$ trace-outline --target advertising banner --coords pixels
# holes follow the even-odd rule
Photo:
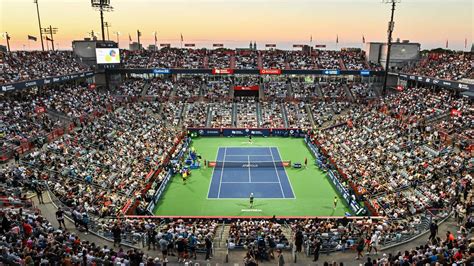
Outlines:
[[[323,74],[326,75],[340,75],[340,70],[323,70]]]
[[[257,91],[259,90],[259,86],[258,85],[255,85],[251,86],[234,86],[234,90],[239,91]]]
[[[188,43],[184,44],[184,47],[195,47],[195,44],[193,43]]]
[[[276,47],[276,44],[265,44],[265,47],[274,48]]]
[[[235,128],[233,129],[223,129],[222,132],[223,132],[223,136],[246,136],[250,135],[257,136],[269,136],[270,134],[270,129],[256,129],[240,128]]]
[[[40,86],[47,85],[55,83],[59,83],[63,82],[77,79],[82,78],[86,78],[94,76],[94,72],[90,71],[91,72],[86,72],[74,74],[55,77],[51,77],[47,78],[32,80],[20,82],[0,85],[1,89],[2,92],[6,92],[16,90],[28,88],[36,86]]]
[[[419,82],[426,84],[434,85],[442,87],[454,89],[474,91],[474,84],[462,83],[462,82],[447,80],[443,80],[430,77],[426,77],[413,75],[403,74],[393,73],[389,73],[392,75],[398,76],[400,78],[398,79],[407,80],[411,80]]]
[[[224,44],[216,43],[212,45],[214,46],[212,47],[224,47]]]
[[[153,74],[170,74],[171,72],[171,70],[169,69],[153,69]]]
[[[370,76],[370,70],[361,70],[360,73],[361,76]]]
[[[229,68],[223,69],[218,69],[214,68],[213,70],[212,68],[212,74],[221,74],[219,75],[226,74],[233,74],[234,72],[234,70]]]
[[[260,74],[265,75],[280,75],[281,73],[281,69],[260,69]]]

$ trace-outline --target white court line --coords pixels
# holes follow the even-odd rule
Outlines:
[[[219,182],[218,197],[216,198],[220,198],[220,192],[222,183],[222,179],[224,170],[225,159],[227,150],[227,147],[225,147],[224,150],[224,156],[221,169],[221,173]]]
[[[220,183],[227,184],[277,184],[280,182],[222,182]]]
[[[281,190],[283,198],[286,198],[283,190],[280,178],[278,171],[276,167],[275,161],[272,150],[270,149],[272,148],[269,148],[273,161],[275,171],[277,175]]]
[[[272,155],[267,154],[265,155],[228,155],[225,157],[240,157],[244,156],[253,157],[263,157],[261,156],[265,157],[265,156],[269,157]]]
[[[249,181],[249,183],[252,183],[251,176],[251,172],[250,167],[251,169],[250,164],[250,156],[248,156],[248,162],[249,168],[248,166],[249,171],[248,169]]]
[[[285,167],[283,167],[283,169],[287,178],[287,180],[290,186],[291,190],[293,194],[294,199],[296,199],[296,197],[295,190],[293,189],[291,181],[289,176]],[[281,159],[281,154],[278,147],[273,147],[276,148],[278,153],[280,156],[280,160],[283,161],[282,157]]]
[[[212,170],[211,179],[209,183],[208,193],[206,199],[216,199],[214,198],[209,198],[210,191],[213,179],[214,179],[214,173],[216,168],[215,166]],[[221,147],[219,145],[218,150],[216,154],[215,161],[216,163],[217,161]]]

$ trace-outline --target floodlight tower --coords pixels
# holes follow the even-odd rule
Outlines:
[[[39,8],[38,0],[34,0],[34,2],[36,5],[37,12],[38,22],[40,33],[40,37],[42,49],[43,52],[44,50],[44,46],[42,32],[41,28],[42,29],[40,17]]]
[[[388,32],[387,50],[384,79],[382,92],[384,96],[385,95],[387,90],[387,81],[389,68],[390,54],[392,42],[392,35],[394,27],[394,20],[393,22],[394,17],[394,13],[396,5],[396,4],[401,2],[401,0],[382,0],[382,3],[388,3],[392,5],[391,12],[391,18],[388,24],[388,29],[387,34]]]
[[[110,0],[91,0],[91,4],[93,8],[97,9],[100,13],[101,25],[102,41],[105,41],[104,22],[103,12],[111,12],[113,11],[113,7],[110,4]]]
[[[107,40],[110,41],[109,31],[109,27],[112,27],[111,23],[107,22],[106,21],[104,25],[107,29]]]

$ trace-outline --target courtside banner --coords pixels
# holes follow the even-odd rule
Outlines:
[[[260,69],[260,74],[269,75],[280,75],[281,73],[281,69]]]
[[[213,47],[224,47],[224,44],[223,44],[215,43],[217,44],[213,44]]]
[[[221,134],[221,129],[219,128],[188,128],[189,133],[195,133],[199,135],[200,136],[220,136]]]
[[[195,47],[195,44],[193,43],[188,43],[183,45],[186,47]]]
[[[212,68],[212,74],[233,74],[234,72],[234,70],[229,68],[223,69],[218,69],[214,68],[213,70]]]
[[[255,136],[269,136],[270,134],[270,129],[251,129],[245,128],[238,129],[240,128],[235,128],[233,129],[224,129],[222,130],[223,134],[223,136],[246,136],[250,135]]]
[[[265,44],[265,47],[274,48],[276,47],[276,44]]]
[[[251,86],[234,86],[234,90],[241,91],[257,91],[259,90],[259,86],[258,85],[255,85]]]
[[[80,73],[61,76],[45,78],[14,83],[0,85],[1,89],[2,92],[6,92],[16,90],[38,86],[42,86],[51,84],[64,82],[77,79],[86,78],[94,76],[94,72],[90,71],[91,72],[86,72]]]

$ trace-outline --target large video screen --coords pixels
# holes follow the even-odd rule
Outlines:
[[[118,48],[96,48],[96,52],[97,64],[119,64],[120,62],[120,53]]]

